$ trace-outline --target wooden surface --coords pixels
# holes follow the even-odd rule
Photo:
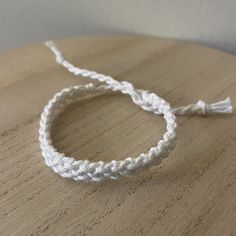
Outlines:
[[[40,152],[38,139],[39,117],[49,98],[62,88],[76,84],[91,82],[91,80],[74,76],[55,63],[52,53],[44,45],[36,45],[14,50],[0,56],[0,231],[0,235],[156,235],[236,235],[236,121],[235,114],[209,117],[193,116],[178,117],[177,147],[168,159],[160,166],[134,177],[100,183],[92,183],[76,182],[61,178],[45,165]],[[215,50],[181,42],[148,37],[139,37],[111,36],[61,40],[58,44],[70,61],[81,67],[111,75],[117,79],[130,81],[139,88],[152,90],[175,106],[186,105],[201,99],[212,102],[231,96],[234,105],[236,102],[236,57]],[[163,118],[143,111],[132,103],[129,97],[118,94],[102,94],[71,105],[56,121],[53,130],[53,142],[59,150],[78,159],[105,160],[118,159],[136,155],[145,151],[159,140],[165,130]]]

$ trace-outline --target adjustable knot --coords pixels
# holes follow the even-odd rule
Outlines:
[[[138,89],[140,90],[134,89],[132,95],[131,93],[131,97],[134,103],[140,106],[144,109],[148,111],[151,111],[152,109],[151,101],[150,92],[146,90],[144,90]]]
[[[167,105],[169,110],[169,104],[168,104],[154,93],[147,90],[143,90],[139,89],[138,90],[134,89],[134,91],[131,95],[133,102],[141,107],[145,110],[148,111],[152,112],[159,115],[164,113],[163,110],[164,108],[165,110]],[[164,107],[165,104],[165,108]]]

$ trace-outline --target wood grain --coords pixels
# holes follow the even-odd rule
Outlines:
[[[236,121],[235,114],[209,117],[193,116],[178,117],[177,147],[170,157],[160,166],[134,177],[100,183],[90,183],[76,182],[59,177],[44,164],[40,151],[38,139],[39,117],[48,100],[57,91],[67,86],[90,82],[89,79],[74,76],[55,63],[52,53],[42,45],[35,45],[20,49],[16,49],[0,56],[0,231],[0,235],[157,235],[236,235]],[[151,90],[162,96],[174,106],[186,105],[201,99],[212,102],[231,96],[233,103],[236,104],[236,58],[229,54],[183,42],[149,37],[110,36],[108,37],[91,37],[58,41],[59,46],[73,63],[85,68],[114,76],[117,79],[131,81],[136,87]],[[133,104],[128,96],[117,94],[100,94],[71,105],[57,119],[53,128],[53,142],[59,150],[78,159],[105,160],[119,159],[136,155],[145,151],[159,140],[164,131],[164,123],[163,118],[143,111]]]

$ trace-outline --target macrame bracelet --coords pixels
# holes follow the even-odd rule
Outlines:
[[[106,85],[96,85],[92,83],[84,85],[73,86],[65,89],[55,94],[53,98],[49,102],[41,115],[39,134],[39,140],[41,145],[42,153],[46,164],[63,177],[71,178],[75,180],[96,181],[100,181],[106,178],[117,179],[122,176],[129,176],[155,165],[160,164],[163,159],[168,156],[174,148],[175,130],[177,126],[175,115],[182,115],[192,113],[196,113],[204,115],[208,113],[232,113],[232,108],[230,98],[226,98],[225,100],[215,103],[209,105],[202,101],[186,106],[172,109],[166,101],[155,94],[145,90],[135,89],[132,84],[126,81],[120,82],[109,76],[108,76],[76,67],[64,59],[63,55],[53,42],[49,41],[44,44],[55,53],[57,63],[60,64],[76,75],[80,75],[86,77],[106,83]],[[142,108],[143,110],[152,112],[158,115],[163,115],[166,122],[166,131],[162,139],[158,142],[156,146],[150,148],[148,152],[140,154],[137,158],[133,158],[129,157],[123,160],[114,160],[108,163],[102,161],[98,162],[90,162],[87,160],[77,160],[72,157],[66,157],[64,153],[60,153],[52,146],[51,133],[52,124],[56,116],[68,105],[89,94],[108,90],[117,91],[129,95],[134,103]]]

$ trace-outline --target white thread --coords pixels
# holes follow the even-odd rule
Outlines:
[[[49,41],[44,44],[51,49],[55,55],[57,63],[62,65],[72,73],[104,82],[108,85],[97,86],[91,83],[86,85],[73,86],[65,89],[55,94],[48,104],[41,115],[39,134],[39,140],[41,144],[42,154],[47,165],[53,169],[57,173],[64,177],[71,178],[75,180],[96,181],[102,180],[106,178],[116,179],[122,176],[128,176],[154,165],[159,165],[163,158],[167,157],[174,147],[175,131],[177,125],[175,119],[175,115],[182,115],[192,113],[198,113],[204,115],[208,113],[232,113],[232,107],[230,97],[224,100],[213,104],[207,104],[201,100],[194,104],[182,107],[171,109],[169,103],[155,94],[148,91],[135,89],[132,84],[126,81],[120,82],[109,76],[108,76],[76,67],[64,59],[63,55],[53,42]],[[158,115],[162,114],[166,122],[166,132],[156,146],[152,147],[147,153],[142,153],[136,158],[129,157],[124,160],[114,160],[109,163],[99,162],[90,162],[87,160],[76,160],[71,157],[67,157],[62,153],[60,153],[53,147],[50,133],[53,120],[64,107],[81,97],[85,96],[90,93],[94,93],[98,91],[108,91],[106,90],[119,91],[124,94],[131,96],[132,101],[143,109]]]

